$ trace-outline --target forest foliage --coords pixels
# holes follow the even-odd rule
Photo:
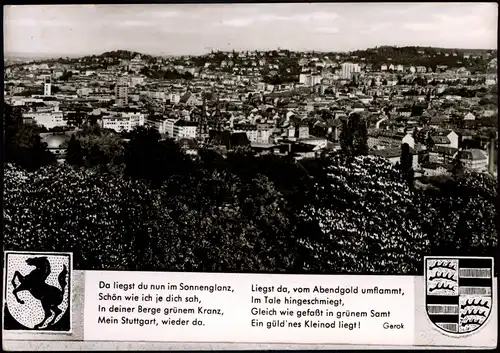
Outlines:
[[[190,159],[175,142],[161,139],[158,133],[148,128],[137,128],[126,141],[96,127],[87,127],[73,135],[67,146],[67,164],[57,164],[51,159],[35,163],[28,156],[51,155],[41,142],[34,126],[19,124],[14,113],[6,123],[6,161],[4,173],[4,245],[6,250],[70,251],[74,254],[75,268],[83,270],[116,269],[227,272],[421,274],[423,256],[496,256],[497,236],[497,181],[486,174],[468,173],[433,180],[425,189],[413,188],[400,171],[384,159],[365,155],[365,144],[358,141],[360,134],[348,139],[344,147],[350,153],[310,160],[297,161],[292,158],[271,155],[257,156],[247,149],[230,152],[224,157],[214,150],[201,150],[197,159]]]

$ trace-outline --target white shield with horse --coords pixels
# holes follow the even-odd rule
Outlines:
[[[32,253],[10,252],[6,254],[5,295],[6,308],[11,317],[21,325],[25,330],[56,331],[70,331],[63,328],[55,329],[56,325],[70,308],[70,286],[71,254]]]

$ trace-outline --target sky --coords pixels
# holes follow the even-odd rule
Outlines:
[[[82,55],[102,53],[106,51],[121,49],[156,55],[196,55],[215,50],[235,50],[276,49],[328,51],[349,51],[385,45],[410,46],[429,46],[449,48],[497,49],[498,4],[494,3],[349,3],[234,4],[184,4],[96,5],[82,5],[4,6],[4,53],[10,53]]]

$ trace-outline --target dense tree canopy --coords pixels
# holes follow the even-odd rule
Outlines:
[[[121,268],[133,266],[140,263],[143,236],[148,232],[137,232],[138,228],[147,230],[154,213],[155,194],[139,182],[116,179],[109,175],[91,173],[83,169],[78,169],[68,166],[59,166],[45,167],[31,174],[8,165],[5,171],[5,187],[7,191],[5,199],[5,213],[6,247],[13,250],[22,249],[37,251],[72,251],[75,256],[75,268]]]
[[[365,120],[357,113],[352,113],[346,121],[343,122],[342,130],[340,136],[340,142],[343,153],[348,156],[355,156],[366,155],[368,152],[368,146],[367,141],[368,137],[367,128],[367,124]]]
[[[203,178],[189,178],[171,177],[160,189],[154,190],[141,181],[119,178],[114,175],[102,173],[92,173],[84,169],[67,166],[45,167],[31,174],[8,164],[6,171],[6,246],[10,249],[25,249],[45,251],[73,251],[75,255],[75,267],[85,269],[157,269],[207,271],[270,271],[274,269],[287,269],[294,251],[289,251],[288,240],[290,227],[288,218],[281,212],[286,202],[270,181],[262,175],[254,177],[251,183],[242,183],[238,177],[226,172],[213,172]]]
[[[332,271],[372,273],[415,273],[428,247],[429,241],[420,228],[417,216],[418,212],[413,203],[412,194],[397,172],[384,159],[369,157],[358,157],[352,162],[337,156],[333,163],[325,169],[326,176],[316,184],[315,199],[303,210],[303,215],[313,225],[317,225],[321,231],[316,233],[317,239],[302,235],[302,243],[310,249],[311,257],[315,259],[317,264]]]
[[[142,269],[200,271],[239,271],[317,273],[388,273],[415,274],[421,271],[421,262],[424,255],[491,255],[497,244],[495,197],[496,181],[474,174],[465,174],[440,185],[438,189],[410,190],[398,171],[383,159],[364,156],[347,159],[341,156],[298,165],[292,161],[273,161],[247,155],[240,166],[247,166],[239,170],[225,159],[201,159],[196,172],[170,174],[154,187],[144,180],[67,165],[51,166],[30,172],[8,164],[5,171],[5,243],[8,250],[74,251],[75,267],[81,269]]]
[[[153,181],[156,185],[160,184],[172,175],[183,175],[192,171],[192,164],[190,160],[186,155],[182,153],[178,144],[171,140],[160,140],[161,136],[157,130],[147,127],[138,127],[128,134],[129,140],[124,153],[125,167],[125,174],[130,177],[138,179]]]
[[[36,124],[28,123],[23,123],[21,111],[15,107],[11,107],[10,105],[4,104],[4,115],[3,123],[5,143],[4,144],[4,154],[5,162],[15,163],[29,170],[34,170],[42,166],[49,164],[54,163],[55,159],[54,155],[47,150],[47,145],[42,140],[40,136],[41,129]]]
[[[106,171],[120,171],[124,150],[124,144],[122,138],[117,134],[110,132],[101,130],[98,125],[88,125],[73,135],[67,144],[67,148],[66,159],[67,163],[78,166],[82,166],[88,168],[97,168]]]
[[[420,204],[422,228],[431,239],[431,252],[442,256],[455,255],[496,256],[496,249],[498,241],[498,233],[497,229],[498,219],[496,206],[497,200],[497,181],[489,175],[473,173],[466,173],[450,178],[435,178],[426,190],[420,194]]]

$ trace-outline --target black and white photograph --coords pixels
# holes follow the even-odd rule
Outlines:
[[[424,276],[424,257],[495,257],[497,252],[498,88],[497,61],[498,4],[494,3],[233,3],[85,5],[12,5],[4,7],[3,195],[4,251],[72,254],[73,270],[107,270],[227,273],[393,275]],[[53,266],[52,283],[58,288],[67,283],[63,267]],[[47,327],[42,310],[39,322],[25,322],[25,327]],[[22,257],[24,271],[13,286],[20,286],[29,269]]]

